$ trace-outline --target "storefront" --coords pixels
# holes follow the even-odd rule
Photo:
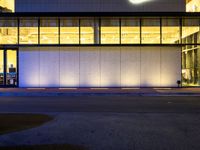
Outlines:
[[[126,0],[116,3],[100,2],[94,3],[90,0],[83,2],[56,1],[49,0],[49,4],[41,3],[37,0],[31,3],[21,0],[16,0],[16,13],[0,13],[0,86],[25,87],[121,87],[176,87],[179,80],[184,87],[193,86],[200,86],[200,13],[196,12],[191,13],[186,11],[185,0],[161,1],[155,0],[142,3]],[[190,11],[193,3],[189,1],[186,3],[192,3],[186,8]],[[156,9],[158,5],[162,6],[163,10]],[[149,9],[149,13],[144,11]],[[155,10],[155,12],[150,11]]]

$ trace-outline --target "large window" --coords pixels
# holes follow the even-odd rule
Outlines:
[[[139,44],[140,42],[140,20],[136,18],[137,19],[132,19],[128,18],[130,19],[122,19],[121,22],[121,43],[124,44]]]
[[[79,44],[79,19],[71,18],[62,18],[60,21],[60,44]]]
[[[1,49],[0,52],[0,86],[10,86],[14,87],[18,85],[17,70],[17,50],[11,49]]]
[[[20,32],[19,43],[22,44],[38,44],[38,21],[37,19],[33,19],[27,20],[24,19],[20,20]]]
[[[142,38],[141,40],[142,44],[159,44],[160,42],[160,19],[154,18],[148,18],[146,19],[142,19]]]
[[[165,18],[163,19],[162,20],[162,44],[176,44],[180,43],[180,19],[172,18]]]
[[[80,30],[81,32],[80,36],[81,34],[80,40],[81,44],[94,44],[94,37],[95,39],[94,34],[94,30],[96,30],[94,24],[94,19],[81,19]]]
[[[0,11],[5,12],[14,12],[15,10],[15,0],[0,0],[0,4],[1,10]]]
[[[114,19],[108,18],[106,19],[102,19],[101,22],[101,44],[119,44],[120,42],[120,34],[119,19]]]
[[[186,11],[189,12],[200,12],[200,1],[198,0],[186,0]]]
[[[46,18],[48,19],[41,19],[40,24],[40,44],[58,44],[59,42],[59,38],[58,34],[59,36],[58,20],[56,19],[50,19]]]
[[[182,32],[182,36],[183,42],[185,38],[185,42],[183,43],[187,44],[190,44],[197,43],[198,39],[197,40],[197,35],[200,30],[199,25],[199,19],[188,18],[184,18],[183,21]]]
[[[0,20],[0,44],[17,44],[18,42],[18,33],[17,20]]]
[[[12,86],[16,86],[17,84],[17,51],[15,50],[7,50],[7,59],[5,60],[7,60],[6,64],[7,62],[7,67],[5,68],[7,68],[6,83],[8,85]]]

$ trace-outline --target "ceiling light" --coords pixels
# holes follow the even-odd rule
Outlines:
[[[139,4],[144,3],[147,2],[152,0],[128,0],[133,4]]]

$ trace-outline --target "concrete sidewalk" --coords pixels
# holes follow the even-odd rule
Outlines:
[[[91,96],[96,95],[100,96],[109,95],[121,95],[140,96],[200,96],[200,88],[0,88],[0,96]]]

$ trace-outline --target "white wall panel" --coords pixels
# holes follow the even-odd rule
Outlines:
[[[63,87],[79,87],[79,48],[73,47],[60,47],[60,86]]]
[[[59,59],[59,48],[52,47],[43,47],[41,48],[40,49],[40,87],[59,87],[60,85],[59,80],[60,82],[60,78]]]
[[[84,47],[80,48],[80,87],[100,87],[100,48],[98,47]]]
[[[141,87],[177,87],[176,81],[181,79],[181,47],[51,47],[26,47],[19,49],[19,86],[22,87]]]
[[[140,47],[121,47],[121,86],[124,87],[140,87]]]
[[[120,58],[120,47],[101,47],[101,87],[120,87],[121,85],[121,78],[120,80],[121,75]]]
[[[20,48],[19,51],[19,86],[22,87],[39,87],[39,62],[40,64],[39,55],[39,48],[28,47],[30,48],[26,49],[28,48]]]
[[[159,87],[160,85],[160,52],[160,47],[141,47],[141,87]]]
[[[181,48],[179,47],[162,47],[161,50],[161,86],[164,87],[177,87],[177,80],[181,80]]]

